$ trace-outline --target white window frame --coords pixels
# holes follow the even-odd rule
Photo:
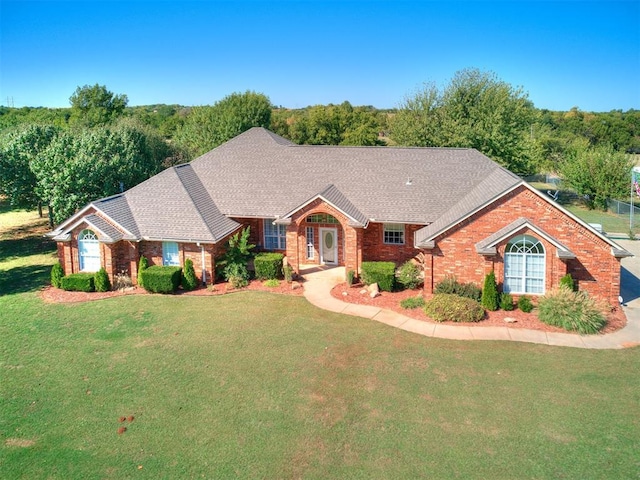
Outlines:
[[[78,236],[78,251],[80,271],[87,272],[97,272],[101,267],[101,257],[98,237],[91,229],[84,229]],[[92,265],[95,268],[91,268]]]
[[[384,223],[383,226],[383,243],[389,245],[405,245],[405,225],[396,223]]]
[[[166,241],[162,242],[163,262],[163,266],[180,266],[179,244],[176,242],[170,242]]]
[[[315,260],[315,256],[314,233],[314,228],[307,226],[306,228],[307,254],[307,259],[311,260]]]
[[[511,239],[506,246],[504,257],[504,276],[503,289],[505,293],[509,293],[525,295],[544,295],[546,285],[546,252],[544,246],[539,239],[529,235],[520,235]],[[518,284],[521,288],[516,288]]]
[[[265,250],[286,250],[286,227],[287,226],[273,223],[273,219],[264,219],[263,223],[264,225],[263,231],[264,247]]]

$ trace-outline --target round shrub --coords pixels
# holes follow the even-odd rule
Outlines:
[[[541,298],[538,303],[538,316],[541,321],[549,325],[557,326],[569,331],[575,331],[582,334],[591,334],[596,333],[602,329],[606,324],[606,320],[603,313],[604,306],[600,305],[585,292],[575,292],[565,288],[560,288],[549,293]]]
[[[392,262],[362,262],[361,269],[361,276],[362,282],[366,285],[377,283],[380,290],[385,291],[392,292],[395,285],[395,264]]]
[[[95,290],[98,292],[106,292],[110,290],[111,286],[108,276],[104,268],[100,268],[100,269],[95,275]]]
[[[197,286],[198,282],[195,272],[192,260],[187,258],[185,261],[184,266],[183,275],[181,280],[182,282],[182,286],[185,291],[190,291],[194,290]]]
[[[397,282],[405,289],[415,289],[422,283],[421,274],[420,268],[416,264],[409,260],[402,265],[399,270],[397,276]]]
[[[64,272],[60,262],[53,265],[51,272],[51,284],[56,288],[61,288],[61,283],[64,276]]]
[[[472,283],[462,283],[458,282],[455,276],[448,276],[436,285],[434,291],[435,294],[443,293],[454,294],[468,298],[480,302],[482,293],[482,291],[479,287]]]
[[[534,306],[530,299],[525,296],[521,296],[523,297],[520,297],[517,303],[518,307],[518,309],[525,313],[529,313],[533,310]]]
[[[255,275],[258,280],[263,280],[276,279],[281,276],[283,264],[284,255],[280,253],[263,252],[256,255],[254,259]]]
[[[435,294],[425,305],[424,310],[427,316],[438,322],[448,321],[459,322],[478,322],[484,318],[485,312],[482,306],[477,302],[468,298],[453,294]]]
[[[513,299],[511,295],[507,293],[502,293],[500,297],[500,308],[505,311],[512,311],[514,308],[514,304]]]

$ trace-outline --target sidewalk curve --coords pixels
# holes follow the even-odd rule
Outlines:
[[[623,306],[627,319],[627,325],[619,331],[602,335],[583,335],[568,333],[547,332],[528,329],[490,326],[458,326],[435,324],[414,319],[393,311],[372,306],[347,303],[333,297],[330,292],[333,286],[344,281],[344,268],[339,267],[305,274],[304,295],[309,302],[318,307],[329,311],[371,319],[403,330],[430,337],[460,340],[505,340],[580,348],[603,349],[617,349],[640,346],[640,302]]]

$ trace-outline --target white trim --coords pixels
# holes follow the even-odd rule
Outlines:
[[[398,223],[383,223],[383,236],[382,240],[384,245],[406,245],[406,224]],[[389,242],[385,241],[385,237],[387,232],[391,233],[393,232],[397,233],[400,232],[402,233],[402,242]],[[400,231],[399,229],[395,230],[391,229],[387,231],[387,226],[401,226],[402,230]]]
[[[506,293],[520,295],[544,295],[546,290],[546,262],[547,252],[540,240],[532,235],[523,234],[516,237],[509,242],[507,246],[511,245],[514,239],[521,237],[524,239],[527,237],[536,241],[535,245],[539,243],[543,251],[542,255],[539,253],[519,252],[509,252],[505,250],[503,272],[503,288]],[[541,278],[542,282],[542,292],[526,292],[526,282],[528,278],[536,280],[540,280],[539,278],[533,277],[528,277],[526,273],[528,257],[537,258],[542,258],[542,274]],[[518,256],[518,255],[522,255],[522,274],[518,277],[512,275],[508,278],[518,278],[522,281],[522,291],[510,290],[507,280],[507,258]]]
[[[306,248],[306,258],[309,260],[315,260],[315,242],[314,240],[315,230],[313,226],[306,226],[305,230]],[[309,233],[311,233],[311,238],[309,238]],[[308,248],[311,247],[311,250]],[[308,254],[311,253],[311,255]]]
[[[286,227],[283,225],[275,223],[275,221],[269,221],[269,218],[265,218],[263,221],[263,225],[262,232],[263,248],[268,251],[281,250],[286,250],[287,244],[286,246],[287,237],[286,239],[287,234]],[[269,235],[269,237],[277,239],[277,244],[276,248],[267,247],[267,225],[269,222],[272,226],[272,227],[276,229],[277,235]],[[280,248],[281,238],[284,244],[283,248]],[[280,233],[280,229],[284,230]]]
[[[319,227],[319,240],[320,264],[333,265],[339,265],[338,253],[339,255],[338,244],[338,228]],[[333,239],[334,243],[333,247],[335,262],[326,262],[324,258],[324,232],[328,231],[333,232]]]
[[[552,237],[547,234],[538,227],[528,221],[519,226],[509,231],[499,238],[488,244],[484,247],[490,248],[495,247],[499,243],[511,236],[519,232],[524,228],[528,228],[533,231],[538,235],[543,238],[554,246],[555,246],[558,251],[564,251],[562,252],[572,253],[567,247],[563,245],[558,241]]]

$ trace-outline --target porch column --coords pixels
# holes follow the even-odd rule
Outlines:
[[[292,267],[296,274],[300,274],[300,262],[298,225],[293,222],[287,225],[286,236],[286,249],[287,263]]]
[[[424,257],[424,279],[423,294],[426,298],[433,296],[434,282],[434,270],[433,272],[434,266],[433,250],[429,249],[430,250],[422,250]]]
[[[343,229],[345,241],[345,248],[344,257],[345,271],[353,270],[358,277],[359,275],[359,271],[362,260],[362,229],[350,227],[351,226],[343,226]]]

